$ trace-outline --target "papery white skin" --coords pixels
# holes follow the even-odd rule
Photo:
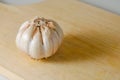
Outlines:
[[[31,21],[27,21],[22,24],[18,32],[16,39],[16,43],[17,47],[29,55],[33,58],[38,59],[50,57],[52,55],[56,52],[61,44],[63,37],[63,32],[61,28],[59,26],[55,21],[51,20],[44,19],[43,21],[42,18],[36,17],[35,19]],[[37,18],[40,23],[38,24],[35,22],[33,21],[37,20]],[[41,25],[39,27],[35,26],[37,25]],[[49,22],[45,23],[46,20]]]

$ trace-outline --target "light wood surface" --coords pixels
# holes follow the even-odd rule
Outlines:
[[[107,12],[98,8],[93,7],[84,3],[80,2],[77,0],[46,0],[42,2],[37,4],[22,6],[13,6],[2,4],[0,2],[0,57],[0,66],[3,68],[0,68],[0,73],[5,73],[7,69],[10,73],[9,74],[5,74],[9,79],[11,74],[16,75],[19,79],[16,80],[24,80],[22,79],[29,80],[120,80],[120,16]],[[64,32],[64,40],[61,47],[55,55],[45,60],[41,60],[37,61],[32,59],[17,48],[15,44],[15,40],[17,32],[21,23],[25,21],[34,17],[35,16],[41,16],[47,18],[53,19],[59,23]],[[4,70],[4,72],[1,71]],[[12,79],[15,80],[17,79]]]

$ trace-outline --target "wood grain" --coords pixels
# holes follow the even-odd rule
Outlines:
[[[88,5],[77,0],[47,0],[37,4],[28,5],[24,6],[13,6],[2,4],[0,4],[0,58],[0,65],[9,71],[22,79],[29,80],[120,80],[120,26],[120,16],[105,11]],[[19,27],[21,23],[25,21],[34,17],[35,16],[42,16],[46,18],[49,18],[53,19],[59,23],[64,32],[64,39],[62,45],[55,55],[45,60],[41,60],[37,61],[32,59],[28,56],[16,48],[15,41],[16,35]],[[10,74],[6,74],[7,77]],[[1,73],[1,68],[0,71]]]

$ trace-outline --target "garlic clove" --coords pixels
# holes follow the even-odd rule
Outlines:
[[[63,38],[63,32],[61,28],[57,26],[59,26],[60,25],[56,26],[56,34],[59,36],[57,37],[61,39],[57,39],[59,40],[59,47],[61,45]]]
[[[58,36],[54,30],[53,32],[53,36],[52,37],[54,48],[53,54],[56,52],[59,45],[59,40]]]
[[[55,28],[55,33],[56,31],[55,35],[56,33],[57,38],[61,38],[57,40],[59,40],[59,46],[61,44],[63,37],[63,32],[59,25],[54,21],[52,20],[48,20],[51,22],[48,23],[50,27],[51,26]]]
[[[24,22],[21,26],[17,35],[16,40],[17,47],[20,47],[20,45],[19,45],[22,34],[27,28],[29,26],[29,22],[27,21],[25,22]]]
[[[20,41],[20,45],[24,52],[25,51],[27,53],[29,53],[28,48],[29,50],[29,42],[31,41],[32,37],[33,34],[32,34],[35,29],[36,28],[32,25],[30,25],[23,33]],[[24,44],[24,45],[23,46],[23,44]]]
[[[50,29],[47,27],[45,27],[44,31],[42,31],[44,37],[43,38],[44,48],[45,52],[45,56],[46,58],[50,56],[50,54],[51,56],[53,51],[52,50],[53,48],[51,38],[52,35]],[[49,54],[48,55],[48,53],[49,53]]]
[[[42,42],[41,33],[40,35],[39,30],[38,27],[36,32],[37,33],[35,33],[33,38],[30,43],[29,48],[30,57],[31,56],[34,58],[39,59],[40,58],[44,58],[45,57],[44,52],[44,48]]]

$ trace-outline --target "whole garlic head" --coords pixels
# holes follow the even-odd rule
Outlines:
[[[59,25],[54,21],[53,20],[42,18],[36,17],[32,20],[30,20],[23,23],[20,28],[17,35],[16,39],[16,43],[17,47],[29,55],[33,58],[38,59],[50,57],[51,55],[55,54],[55,53],[61,44],[61,43],[63,39],[63,32]]]

